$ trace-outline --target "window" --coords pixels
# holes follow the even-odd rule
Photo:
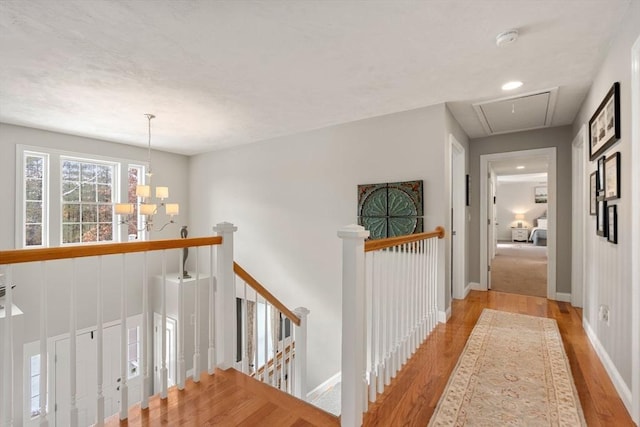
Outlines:
[[[24,239],[23,244],[25,247],[36,246],[42,246],[45,244],[44,240],[46,220],[45,204],[46,204],[45,196],[46,194],[45,189],[47,184],[45,180],[47,176],[46,169],[48,159],[46,155],[34,153],[24,152],[24,159],[23,185],[24,201],[23,209],[24,221]]]
[[[41,414],[40,407],[40,354],[37,354],[30,357],[30,367],[29,371],[30,381],[30,414],[32,418],[39,416]]]
[[[140,349],[140,328],[138,326],[128,329],[128,377],[130,379],[139,375]]]
[[[101,163],[67,158],[63,158],[61,163],[62,225],[62,243],[103,242],[114,240],[113,205],[113,195],[115,164]]]
[[[140,220],[135,189],[138,184],[144,184],[144,167],[129,161],[93,155],[65,152],[44,148],[18,145],[17,157],[18,161],[17,173],[18,187],[23,190],[17,193],[16,207],[16,247],[41,247],[98,242],[107,242],[140,239],[145,238],[145,233],[138,231]],[[128,229],[118,225],[119,218],[114,214],[113,203],[122,201],[134,202],[134,213],[129,219]]]

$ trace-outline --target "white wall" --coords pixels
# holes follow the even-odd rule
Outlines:
[[[336,233],[341,227],[357,222],[357,184],[424,179],[425,229],[432,229],[445,223],[445,189],[443,185],[445,156],[445,105],[431,107],[364,120],[192,157],[190,165],[191,197],[195,204],[190,217],[196,234],[207,233],[216,222],[229,221],[238,226],[234,244],[236,260],[289,307],[305,306],[310,309],[309,322],[309,388],[313,388],[340,370],[341,314],[341,242]]]
[[[530,228],[537,224],[533,221],[538,218],[547,211],[547,203],[534,203],[534,188],[540,186],[546,186],[547,182],[506,182],[498,180],[496,199],[497,203],[498,240],[512,240],[511,227],[517,226],[517,221],[515,218],[515,213],[525,213],[525,219],[521,221],[525,227]]]
[[[631,244],[630,235],[632,215],[639,213],[631,211],[631,169],[639,167],[631,162],[631,122],[639,118],[631,116],[631,46],[640,34],[640,2],[631,2],[630,8],[616,38],[613,42],[574,123],[574,134],[578,133],[582,125],[588,121],[614,82],[620,82],[621,94],[621,139],[606,151],[606,156],[619,151],[621,155],[621,198],[610,202],[617,205],[618,225],[618,244],[613,244],[595,234],[595,216],[587,216],[587,228],[594,231],[585,236],[586,253],[585,266],[585,301],[583,315],[586,329],[592,331],[592,338],[603,354],[605,365],[629,409],[631,401],[632,369],[632,309],[637,311],[640,307],[632,308],[632,287],[640,284],[631,282],[631,264],[639,260],[631,260]],[[598,319],[598,309],[603,304],[610,307],[610,325]],[[585,180],[597,167],[596,163],[586,159]],[[640,399],[638,394],[633,399]],[[635,372],[636,377],[640,372]]]

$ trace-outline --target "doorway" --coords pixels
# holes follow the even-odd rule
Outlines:
[[[450,258],[451,296],[456,299],[464,299],[470,290],[467,285],[466,272],[466,186],[467,186],[465,169],[466,157],[464,148],[456,139],[453,135],[450,135],[451,163],[451,189],[450,193],[451,215],[451,239]]]
[[[498,200],[499,194],[494,196],[492,192],[496,187],[496,175],[491,166],[497,162],[523,158],[535,157],[546,158],[548,163],[547,200],[547,254],[548,258],[546,276],[547,276],[546,297],[550,299],[556,299],[556,148],[550,148],[538,149],[482,155],[480,159],[480,187],[481,191],[480,200],[480,224],[486,224],[480,227],[480,290],[490,290],[492,253],[497,247],[497,228],[500,224],[494,213],[494,201]],[[531,194],[531,198],[535,198],[535,194]]]
[[[97,336],[95,328],[78,332],[76,336],[76,404],[78,411],[78,426],[93,425],[96,421],[97,377],[96,363],[97,357]],[[122,382],[120,364],[121,357],[120,350],[121,341],[120,334],[120,323],[111,323],[103,329],[103,391],[106,417],[119,412],[121,399],[120,386]],[[69,335],[53,338],[54,359],[52,400],[54,404],[53,426],[70,426],[70,352]],[[127,370],[128,398],[129,406],[141,401],[141,377],[138,365],[140,354],[140,331],[141,315],[127,318],[128,342],[128,366]]]
[[[490,261],[490,290],[547,298],[547,212],[548,208],[547,185],[547,161],[545,157],[527,157],[491,162],[491,167],[495,176],[495,196],[492,201],[493,210],[494,254]]]

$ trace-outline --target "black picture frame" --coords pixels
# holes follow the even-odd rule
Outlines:
[[[465,180],[466,186],[466,206],[470,206],[470,175],[468,174],[466,174],[466,182]]]
[[[606,158],[607,157],[603,156],[598,159],[597,164],[597,196],[603,196],[604,194],[605,173],[604,166]]]
[[[621,161],[620,156],[620,152],[617,152],[606,158],[604,165],[604,174],[605,178],[604,193],[605,200],[612,200],[620,198],[620,167]]]
[[[596,224],[596,233],[598,236],[607,237],[607,224],[608,226],[607,217],[607,203],[603,197],[599,197],[597,201]]]
[[[610,205],[607,209],[607,241],[612,243],[617,244],[617,205]]]
[[[590,160],[594,161],[598,156],[604,152],[621,137],[620,114],[620,86],[619,82],[615,82],[589,121],[589,146]]]
[[[597,171],[590,174],[590,193],[589,191],[590,197],[590,206],[589,215],[595,216],[597,212],[597,189],[598,185],[597,182],[598,178]]]

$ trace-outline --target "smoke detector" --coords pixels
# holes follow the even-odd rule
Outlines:
[[[515,29],[511,29],[501,33],[496,36],[496,44],[499,48],[500,47],[510,44],[516,41],[518,37],[518,31]]]

